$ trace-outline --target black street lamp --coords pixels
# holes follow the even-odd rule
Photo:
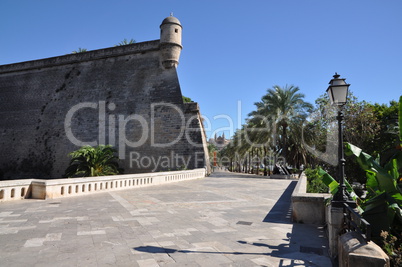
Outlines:
[[[339,162],[338,171],[338,180],[340,187],[337,192],[334,196],[332,203],[332,207],[343,207],[343,203],[347,203],[354,208],[356,205],[354,201],[350,199],[346,190],[345,179],[345,162],[343,145],[343,120],[344,116],[343,111],[343,106],[346,104],[347,100],[348,89],[350,85],[346,83],[344,78],[338,78],[341,76],[336,73],[335,74],[329,83],[330,84],[327,90],[332,105],[336,105],[338,108],[338,113],[337,117],[338,123],[338,142],[339,140],[338,151]]]

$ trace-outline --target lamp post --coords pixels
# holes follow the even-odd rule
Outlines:
[[[337,106],[338,110],[337,121],[338,119],[338,157],[339,161],[338,170],[338,180],[340,187],[337,192],[334,196],[332,203],[332,207],[343,207],[343,203],[347,203],[354,208],[356,205],[354,201],[350,199],[346,190],[345,179],[345,162],[343,144],[343,120],[344,116],[343,111],[343,106],[346,104],[347,100],[348,89],[350,85],[345,82],[345,78],[340,78],[339,79],[340,75],[336,73],[335,74],[329,83],[330,84],[327,90],[327,92],[330,98],[331,104]]]

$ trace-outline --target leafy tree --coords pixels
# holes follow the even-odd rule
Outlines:
[[[366,151],[372,152],[373,146],[373,141],[375,137],[379,132],[380,128],[380,124],[379,120],[375,117],[374,111],[371,105],[364,101],[359,102],[356,97],[350,97],[350,102],[346,105],[345,116],[345,128],[344,132],[346,141],[357,145],[357,146],[365,148]]]
[[[380,128],[373,141],[373,146],[371,150],[363,149],[370,154],[376,157],[380,157],[380,163],[382,164],[387,161],[395,152],[398,147],[398,130],[401,123],[398,122],[398,102],[394,101],[390,101],[389,105],[383,104],[376,104],[372,105],[373,111],[375,116],[379,122],[379,126]]]
[[[344,112],[344,141],[352,143],[370,153],[374,151],[376,145],[374,141],[380,132],[380,122],[374,113],[375,109],[372,105],[364,101],[360,101],[354,96],[352,91],[349,91],[348,100],[343,108]],[[312,123],[305,128],[303,133],[308,132],[310,137],[306,141],[310,146],[314,146],[319,151],[323,152],[331,146],[337,146],[338,136],[338,126],[336,120],[337,109],[329,104],[329,96],[326,94],[319,97],[316,101],[316,107],[310,118]],[[360,169],[355,161],[347,159],[347,163],[345,168],[349,181],[356,182],[365,183],[365,176],[364,171]],[[316,158],[312,160],[313,165],[318,164],[325,167],[328,170],[333,170],[334,166],[329,165],[322,155],[321,158]]]
[[[344,115],[344,140],[363,148],[367,151],[372,152],[368,148],[372,146],[374,137],[379,133],[380,127],[378,118],[374,115],[374,109],[372,105],[364,101],[358,101],[357,97],[354,96],[353,92],[349,90],[348,99],[347,104],[343,107]],[[321,130],[330,128],[331,121],[335,122],[336,111],[329,103],[329,98],[326,93],[316,100],[316,107],[314,111],[318,113],[321,118]],[[330,130],[338,131],[338,126],[336,125]]]
[[[117,162],[118,158],[119,157],[115,156],[116,150],[109,145],[100,145],[96,147],[85,146],[68,154],[72,158],[69,166],[64,173],[66,177],[81,177],[113,175],[119,174],[121,172]]]

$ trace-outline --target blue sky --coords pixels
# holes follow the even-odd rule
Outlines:
[[[387,103],[391,100],[397,100],[402,93],[402,0],[340,0],[336,1],[322,0],[252,0],[246,1],[228,0],[180,0],[115,1],[93,0],[37,0],[0,0],[0,65],[68,54],[81,47],[92,50],[114,46],[125,38],[139,42],[159,39],[159,25],[171,12],[181,21],[183,28],[183,49],[178,70],[182,93],[200,104],[202,114],[210,121],[208,136],[213,135],[215,130],[226,130],[226,137],[243,123],[248,113],[254,110],[254,104],[274,85],[298,85],[308,102],[312,103],[325,92],[332,76],[336,71],[351,84],[350,88],[359,99],[374,103]]]

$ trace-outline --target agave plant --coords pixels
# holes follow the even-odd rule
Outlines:
[[[114,175],[120,173],[119,167],[117,162],[118,158],[115,156],[116,150],[109,145],[100,145],[96,147],[85,146],[68,154],[72,158],[69,166],[66,170],[65,175],[67,177],[80,177],[97,176]]]

